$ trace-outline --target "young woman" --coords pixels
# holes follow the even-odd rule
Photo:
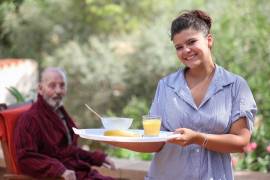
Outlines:
[[[205,12],[199,10],[185,11],[172,21],[171,30],[171,39],[175,47],[177,56],[186,67],[161,79],[159,82],[153,102],[150,111],[150,115],[157,115],[162,117],[162,126],[161,130],[168,131],[172,131],[179,134],[179,136],[164,143],[146,143],[142,145],[134,143],[109,143],[117,146],[141,152],[157,152],[151,164],[146,180],[233,180],[233,176],[231,163],[230,152],[243,152],[243,147],[247,145],[250,139],[254,120],[257,109],[252,93],[247,83],[243,78],[228,71],[214,63],[212,56],[211,49],[213,45],[213,38],[210,32],[211,26],[211,19]]]
[[[257,108],[253,96],[247,83],[242,77],[231,73],[214,63],[212,57],[211,49],[213,45],[213,38],[210,32],[211,24],[211,19],[205,12],[198,10],[184,12],[172,22],[171,29],[171,39],[175,47],[177,56],[186,67],[161,79],[158,85],[155,97],[151,107],[150,114],[162,116],[162,130],[179,132],[179,137],[171,140],[160,148],[161,150],[154,156],[147,179],[162,180],[232,180],[233,176],[231,162],[230,153],[235,152],[242,152],[244,147],[250,140],[253,123]]]

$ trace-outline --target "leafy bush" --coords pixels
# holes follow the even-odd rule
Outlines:
[[[125,149],[113,148],[109,148],[108,151],[107,151],[109,155],[119,158],[132,159],[137,159],[149,161],[150,160],[153,158],[153,153],[140,153],[132,151]]]
[[[132,128],[137,129],[142,129],[142,115],[147,114],[149,110],[149,105],[148,107],[147,103],[145,99],[140,99],[136,97],[133,96],[127,105],[123,108],[123,112],[122,113],[124,116],[133,118],[134,120],[132,124]]]
[[[270,170],[270,140],[265,138],[267,133],[269,132],[264,132],[262,128],[261,129],[262,124],[261,120],[262,121],[261,117],[257,118],[254,131],[251,142],[244,148],[244,153],[237,156],[236,155],[235,162],[235,167],[237,170],[241,170],[246,169],[254,171],[269,172]]]

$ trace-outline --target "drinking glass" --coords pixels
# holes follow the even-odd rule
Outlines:
[[[160,116],[148,115],[144,115],[143,118],[143,123],[144,135],[147,136],[159,136],[161,124],[161,118]]]

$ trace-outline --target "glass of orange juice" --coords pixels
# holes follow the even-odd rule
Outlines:
[[[143,121],[144,135],[147,136],[158,136],[160,132],[161,122],[161,118],[160,116],[144,115],[143,117]]]

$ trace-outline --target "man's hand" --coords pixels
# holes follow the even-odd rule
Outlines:
[[[63,174],[60,176],[64,178],[64,180],[76,180],[76,178],[75,171],[71,170],[65,170]]]
[[[116,170],[116,168],[114,162],[107,156],[105,159],[104,164],[103,162],[102,166],[112,169],[110,170]]]

